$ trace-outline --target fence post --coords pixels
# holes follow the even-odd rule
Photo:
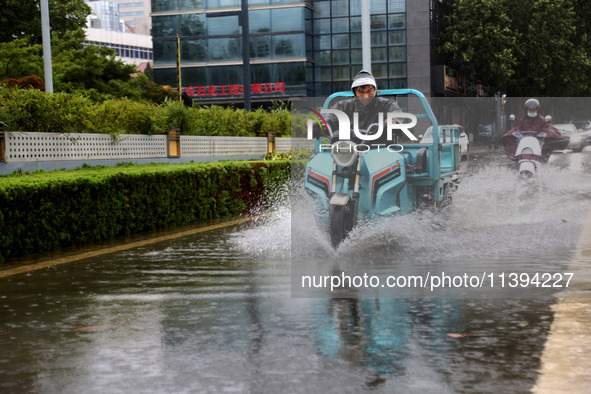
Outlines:
[[[168,158],[175,158],[180,157],[181,153],[180,140],[180,133],[179,129],[171,129],[168,133],[168,139],[167,137],[168,147]]]
[[[267,153],[273,153],[276,151],[275,140],[275,133],[273,132],[268,132],[267,134],[267,138],[268,146]]]
[[[4,123],[0,121],[0,162],[6,162],[6,157],[5,140]]]

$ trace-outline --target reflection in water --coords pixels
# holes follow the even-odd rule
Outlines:
[[[541,349],[552,317],[547,300],[500,300],[496,301],[453,299],[351,298],[294,299],[290,297],[289,260],[272,258],[266,261],[232,247],[236,234],[220,231],[73,264],[3,280],[0,322],[0,372],[3,388],[10,391],[61,392],[110,392],[114,386],[129,392],[219,392],[228,390],[242,392],[424,392],[493,391],[500,384],[510,384],[517,391],[527,391],[535,381]]]

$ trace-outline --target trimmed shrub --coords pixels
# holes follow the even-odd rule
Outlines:
[[[23,256],[69,246],[110,239],[139,232],[172,227],[215,218],[234,216],[247,212],[259,203],[264,193],[265,185],[288,179],[290,162],[285,161],[267,162],[237,162],[142,165],[128,165],[113,167],[88,167],[72,171],[57,171],[5,176],[0,184],[0,260],[11,257]]]

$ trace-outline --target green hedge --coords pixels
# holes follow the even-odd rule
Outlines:
[[[187,135],[230,136],[256,136],[263,132],[275,132],[278,137],[291,135],[291,115],[286,106],[279,106],[269,111],[258,109],[250,111],[220,106],[202,107],[204,106],[186,107],[179,100],[168,100],[162,105],[125,99],[108,100],[98,103],[82,94],[57,93],[51,94],[32,89],[7,88],[0,85],[0,121],[6,131],[76,133],[139,134],[152,134],[165,133],[172,129],[180,129],[181,133]]]
[[[0,178],[0,261],[10,257],[23,256],[69,246],[110,239],[120,236],[151,230],[172,227],[215,218],[233,216],[246,212],[260,202],[267,184],[274,184],[288,179],[290,161],[270,161],[266,162],[236,162],[142,165],[126,165],[114,167],[92,167],[71,171],[57,171],[5,176]]]

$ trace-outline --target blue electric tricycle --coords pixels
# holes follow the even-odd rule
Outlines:
[[[384,147],[359,149],[360,145],[352,141],[340,140],[327,144],[327,138],[316,138],[314,153],[305,169],[305,190],[317,201],[315,215],[328,229],[333,247],[337,247],[357,224],[393,215],[409,213],[426,205],[441,206],[451,201],[451,193],[458,180],[460,157],[459,136],[456,128],[440,135],[441,131],[427,100],[421,92],[410,89],[381,90],[378,95],[395,97],[399,105],[407,103],[406,113],[412,114],[419,121],[411,132],[415,135],[423,134],[428,127],[432,125],[433,143],[421,143],[397,140],[397,147],[388,149]],[[353,92],[340,92],[332,95],[324,101],[323,109],[331,109],[337,100],[348,99],[353,96]],[[367,135],[371,134],[371,130],[366,130]]]

